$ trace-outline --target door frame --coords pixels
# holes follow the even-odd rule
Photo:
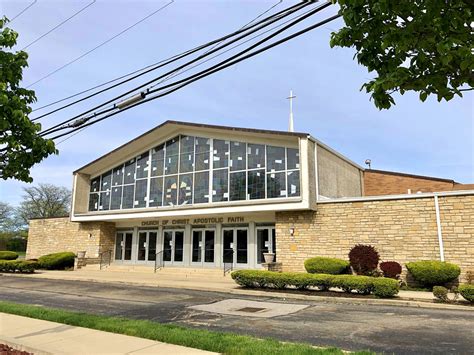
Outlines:
[[[217,235],[217,230],[215,227],[207,228],[203,227],[205,228],[191,228],[190,245],[189,265],[193,266],[208,267],[216,267],[216,245],[218,245],[217,240],[218,236]],[[192,260],[193,248],[193,235],[194,231],[201,231],[203,234],[203,246],[201,250],[201,262],[193,262]],[[214,262],[205,262],[205,232],[207,231],[213,231],[214,233]]]
[[[158,249],[163,252],[164,252],[164,244],[165,240],[164,236],[165,232],[172,232],[172,241],[171,256],[171,260],[169,261],[164,261],[164,254],[163,257],[163,265],[174,266],[184,266],[185,264],[185,258],[186,256],[185,251],[186,237],[186,233],[184,228],[175,228],[177,229],[171,228],[163,228],[161,241],[160,243],[161,249]],[[178,262],[174,261],[175,249],[175,236],[176,232],[182,232],[183,234],[183,260]]]
[[[273,245],[272,230],[275,230],[275,234],[276,232],[275,226],[256,226],[255,229],[255,263],[257,267],[262,265],[262,263],[258,263],[258,246],[259,248],[258,241],[258,230],[268,230],[269,232],[268,236],[269,238],[269,251],[275,253],[276,256],[275,246]]]
[[[250,241],[249,226],[243,226],[241,227],[237,226],[235,227],[222,227],[221,232],[221,250],[220,250],[222,257],[222,263],[224,263],[223,259],[224,255],[224,232],[227,230],[233,230],[233,268],[251,268],[250,261]],[[247,263],[237,263],[237,230],[245,230],[247,234]]]
[[[126,264],[130,264],[135,262],[134,259],[134,243],[135,239],[134,236],[134,232],[133,228],[128,230],[120,230],[116,231],[115,235],[115,239],[113,255],[113,262],[115,263]],[[122,239],[121,243],[124,243],[124,238],[126,234],[131,234],[132,239],[131,252],[130,260],[124,260],[125,252],[125,244],[123,244],[122,249],[122,254],[120,259],[116,259],[116,252],[117,240],[118,234],[122,234]]]
[[[159,251],[158,246],[160,245],[159,230],[157,229],[139,229],[137,232],[136,242],[134,246],[135,250],[136,260],[135,259],[136,264],[154,264],[156,260],[148,260],[149,254],[149,234],[152,233],[156,233],[155,255]],[[138,259],[139,255],[138,252],[139,254],[140,233],[146,233],[146,243],[145,256],[145,260],[140,260]]]

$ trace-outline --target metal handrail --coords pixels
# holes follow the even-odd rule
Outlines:
[[[230,255],[233,256],[234,252],[233,250],[230,250],[223,254],[223,274],[225,276],[227,272],[232,271],[233,269],[233,257],[232,257],[230,262],[225,262],[224,260],[226,259],[225,257]]]
[[[161,268],[164,268],[163,253],[163,251],[160,251],[155,254],[155,261],[154,272],[155,274],[157,270]]]
[[[102,270],[103,266],[110,266],[112,257],[112,250],[107,250],[103,252],[102,252],[99,254],[100,258],[100,270]]]

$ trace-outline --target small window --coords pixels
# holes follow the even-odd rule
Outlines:
[[[265,167],[265,147],[264,145],[256,144],[247,144],[248,162],[248,169],[263,168]]]
[[[177,198],[178,192],[177,183],[177,176],[169,176],[165,178],[164,187],[164,205],[167,206],[171,205],[172,206],[177,204]]]
[[[213,165],[214,169],[228,167],[229,151],[229,141],[214,139],[213,142],[213,150],[214,148],[213,157]]]
[[[234,141],[230,143],[230,162],[229,164],[232,171],[246,170],[246,143],[238,142],[234,142]]]
[[[166,142],[165,163],[165,174],[169,175],[170,174],[176,174],[178,171],[179,149],[179,137],[176,137]]]
[[[246,172],[244,171],[240,172],[230,173],[230,184],[229,182],[230,190],[230,201],[245,200],[246,198]]]
[[[115,185],[112,189],[111,198],[110,208],[111,210],[120,209],[121,207],[122,190],[122,186],[119,186],[115,187]]]
[[[134,158],[125,163],[124,170],[124,184],[130,184],[135,182],[135,158]]]
[[[122,209],[128,209],[133,208],[134,197],[134,193],[135,185],[127,185],[123,186],[123,188]]]
[[[102,192],[100,193],[99,210],[109,210],[110,204],[110,198],[111,196],[110,191],[105,191],[107,192]]]
[[[287,169],[290,170],[295,169],[299,169],[299,150],[297,149],[288,148],[287,151]]]
[[[220,169],[222,170],[217,170],[213,172],[213,185],[212,190],[213,188],[212,194],[213,192],[212,201],[214,202],[227,201],[229,200],[228,191],[228,169]]]
[[[250,200],[257,199],[265,199],[265,169],[260,169],[258,170],[248,171],[248,194]]]
[[[163,180],[162,176],[157,178],[152,178],[150,182],[150,190],[149,207],[163,206],[162,205],[163,195]]]
[[[194,184],[194,202],[195,204],[202,203],[208,203],[209,201],[209,171],[202,171],[204,172],[199,172],[195,173]]]
[[[141,208],[146,207],[147,191],[147,181],[146,179],[136,180],[135,191],[134,208]]]
[[[99,193],[90,193],[89,198],[89,211],[97,211],[99,206]]]
[[[136,166],[136,179],[148,178],[148,175],[149,156],[149,152],[146,152],[137,157]]]
[[[97,177],[92,180],[91,181],[90,188],[90,192],[99,192],[100,190],[100,177],[101,176]]]
[[[286,191],[285,172],[280,172],[282,173],[271,173],[267,174],[267,198],[279,198],[286,197],[287,195]]]
[[[210,149],[210,139],[206,138],[202,138],[196,137],[195,142],[195,171],[207,170],[209,169]]]
[[[181,142],[180,159],[180,173],[189,172],[193,172],[194,162],[194,137],[188,136],[182,136],[180,142]]]
[[[267,171],[270,172],[281,171],[285,170],[285,148],[281,147],[269,146],[267,146]]]
[[[108,191],[111,189],[112,181],[112,170],[111,170],[107,172],[103,174],[102,173],[101,184],[101,191]]]
[[[191,204],[192,202],[192,195],[193,179],[193,175],[191,174],[186,174],[184,175],[180,175],[179,178],[179,189],[178,204],[180,205],[187,204]]]
[[[164,169],[164,163],[165,155],[164,144],[162,144],[152,150],[151,163],[151,176],[159,176],[163,175]]]
[[[123,165],[120,165],[120,166],[113,169],[112,176],[112,185],[115,186],[122,185],[123,183],[124,169]]]
[[[300,177],[299,179],[300,174],[299,171],[291,171],[287,172],[288,192],[288,197],[293,197],[300,196]]]

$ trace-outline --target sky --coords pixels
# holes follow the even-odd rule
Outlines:
[[[71,188],[73,171],[167,120],[175,120],[266,129],[287,130],[289,109],[287,97],[291,88],[296,96],[294,103],[295,131],[309,133],[362,166],[367,158],[372,160],[372,168],[447,178],[463,183],[474,183],[474,102],[472,93],[440,104],[434,96],[421,103],[415,93],[395,96],[396,105],[389,110],[379,111],[359,87],[374,76],[353,59],[354,49],[329,48],[330,33],[343,26],[343,21],[339,19],[239,64],[194,83],[174,93],[122,113],[89,128],[58,145],[59,154],[47,158],[32,169],[33,184],[48,183]],[[39,107],[187,50],[238,29],[280,1],[175,0],[172,4],[90,54],[31,87],[39,100],[33,107]],[[28,85],[88,51],[169,2],[154,0],[98,0],[84,11],[28,48],[30,66],[25,70],[23,84]],[[19,33],[17,49],[22,48],[92,1],[39,0],[9,25]],[[150,79],[150,75],[91,100],[40,120],[45,129]],[[17,181],[0,181],[0,200],[16,205],[22,200],[23,188],[30,185]],[[0,13],[12,18],[34,0],[0,0]],[[333,6],[295,27],[295,31],[336,13],[338,8]],[[285,0],[271,11],[279,11],[296,2]]]

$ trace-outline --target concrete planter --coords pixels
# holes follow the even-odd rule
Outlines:
[[[77,257],[78,259],[82,259],[85,258],[86,252],[87,251],[78,251],[77,253]]]
[[[263,253],[264,259],[266,264],[269,264],[273,262],[275,255],[275,253]]]

